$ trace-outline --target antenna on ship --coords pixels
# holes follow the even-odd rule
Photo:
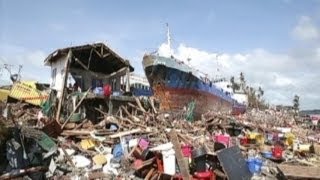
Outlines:
[[[169,25],[170,24],[166,23],[167,29],[167,42],[168,46],[170,49],[171,51],[171,39],[170,34]]]
[[[172,56],[171,45],[171,38],[170,34],[169,25],[170,24],[166,23],[167,29],[167,43],[170,55],[171,56]]]

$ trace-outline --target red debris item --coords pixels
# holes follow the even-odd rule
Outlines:
[[[248,138],[246,137],[244,137],[240,139],[240,144],[243,145],[247,145],[248,143]]]
[[[111,86],[109,84],[105,84],[107,85],[104,85],[103,89],[104,93],[104,96],[109,97],[111,95],[112,91]]]
[[[216,179],[216,175],[211,171],[207,171],[205,172],[197,172],[193,175],[193,179],[198,180],[214,180]]]
[[[183,156],[186,157],[191,157],[192,151],[192,146],[190,145],[182,145],[181,149],[182,149]]]
[[[138,159],[134,161],[134,167],[135,169],[139,169],[143,164],[143,161],[139,159]]]
[[[164,172],[164,169],[162,160],[160,159],[160,155],[158,154],[156,155],[156,159],[157,167],[159,172]]]
[[[282,159],[280,158],[282,158],[282,154],[283,150],[281,146],[277,145],[276,146],[272,148],[272,154],[274,158]]]
[[[221,143],[225,145],[225,147],[229,147],[230,146],[230,142],[231,140],[230,136],[221,134],[219,135],[215,135],[214,138],[215,141]]]

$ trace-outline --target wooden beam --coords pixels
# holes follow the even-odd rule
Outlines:
[[[118,74],[124,72],[122,71],[126,71],[127,67],[124,67],[120,69],[119,70],[114,72],[110,74],[105,76],[105,78],[109,78],[114,76]]]
[[[75,61],[79,64],[85,69],[88,71],[89,71],[89,68],[85,65],[77,58],[75,58]]]
[[[89,88],[81,99],[73,110],[72,112],[66,120],[62,126],[61,129],[65,128],[64,127],[71,118],[72,116],[79,107],[83,101],[86,97],[88,93],[91,89],[92,88]]]
[[[138,106],[141,110],[142,112],[146,113],[146,111],[143,107],[139,99],[137,98],[139,97],[135,97],[135,100]]]
[[[128,131],[121,132],[111,135],[110,134],[110,138],[116,138],[132,134],[141,132],[141,130],[142,129],[139,128],[135,129]]]
[[[93,47],[93,51],[101,58],[102,58],[102,55],[99,53],[101,52],[99,52],[94,48],[96,47]]]
[[[190,177],[188,165],[187,165],[182,153],[181,146],[180,142],[179,142],[177,134],[175,130],[171,130],[169,133],[169,137],[173,145],[173,149],[174,149],[178,165],[183,179],[187,179],[185,180],[191,179]]]
[[[105,55],[104,53],[102,57],[105,58],[111,55],[111,53],[106,53]]]
[[[3,174],[0,176],[0,180],[7,179],[12,179],[16,177],[22,176],[28,173],[38,172],[43,171],[47,171],[48,169],[48,167],[42,166],[36,166],[38,167],[33,167],[25,169],[18,169],[13,172],[15,173],[11,172]]]
[[[90,67],[92,57],[93,49],[91,49],[89,58],[88,63],[88,70]]]
[[[87,70],[89,74],[95,77],[100,78],[106,79],[111,78],[119,74],[120,73],[124,73],[124,72],[127,67],[124,67],[120,69],[119,70],[107,75],[103,75],[103,73],[99,73],[99,74],[95,72],[94,72],[91,70]],[[72,71],[72,69],[76,70],[78,68],[72,68],[71,71],[74,72],[78,72],[76,71]]]

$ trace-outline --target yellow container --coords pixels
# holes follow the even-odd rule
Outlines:
[[[292,146],[293,144],[294,139],[295,141],[295,135],[291,133],[286,133],[285,136],[286,139],[285,144],[289,146]]]
[[[256,143],[260,145],[264,145],[265,139],[263,135],[259,134],[257,134],[255,138],[256,139]]]
[[[81,140],[80,144],[82,148],[86,150],[91,149],[93,149],[95,146],[95,142],[93,140],[89,139],[84,139],[82,140]]]
[[[256,139],[256,136],[260,134],[256,132],[251,132],[247,134],[247,137],[250,139]]]
[[[3,101],[7,100],[8,95],[10,94],[10,90],[2,89],[0,89],[0,101]]]
[[[18,82],[14,83],[10,92],[9,97],[11,97],[18,100],[21,100],[34,105],[39,106],[47,100],[48,96],[49,95],[45,92],[36,89],[36,82],[32,81],[28,82]]]

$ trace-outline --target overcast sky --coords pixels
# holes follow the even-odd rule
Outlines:
[[[13,64],[12,70],[17,71],[19,63],[23,65],[22,74],[22,79],[49,82],[50,73],[48,68],[42,64],[48,54],[57,49],[72,45],[103,41],[123,57],[129,59],[135,68],[136,73],[143,74],[141,63],[143,53],[155,51],[166,39],[166,30],[165,23],[169,23],[172,34],[175,55],[183,60],[190,58],[193,65],[211,75],[215,76],[219,67],[219,73],[229,79],[231,75],[238,76],[239,72],[244,72],[248,83],[256,87],[262,86],[265,91],[265,99],[272,104],[282,104],[291,105],[293,97],[297,93],[300,97],[301,109],[309,109],[320,108],[320,0],[276,0],[260,1],[256,0],[232,1],[226,0],[222,1],[208,0],[198,1],[194,0],[174,1],[169,0],[161,1],[125,1],[121,0],[113,1],[84,1],[80,0],[58,1],[35,0],[31,1],[0,0],[0,68],[4,63]],[[8,75],[3,69],[0,73],[0,84],[10,83]]]

